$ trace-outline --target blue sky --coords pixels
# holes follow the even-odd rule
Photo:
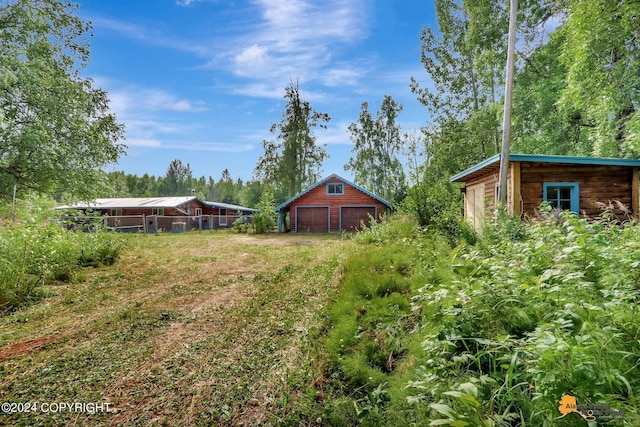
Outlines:
[[[377,111],[386,93],[405,106],[398,120],[404,130],[418,129],[426,123],[427,111],[409,90],[410,75],[424,84],[428,78],[420,61],[419,36],[422,26],[433,26],[435,12],[432,2],[408,0],[78,0],[80,18],[92,22],[91,59],[83,74],[94,79],[96,86],[108,91],[112,110],[126,127],[127,155],[106,170],[119,170],[134,174],[163,175],[171,160],[178,159],[190,165],[194,175],[218,178],[226,167],[234,179],[250,180],[259,156],[263,153],[261,140],[274,138],[269,131],[271,124],[279,121],[285,105],[284,89],[292,79],[299,81],[302,94],[316,110],[331,115],[328,130],[315,130],[319,144],[326,144],[330,157],[322,166],[323,176],[333,173],[351,177],[342,167],[349,161],[352,145],[346,128],[358,119],[362,101],[367,101],[372,112]]]

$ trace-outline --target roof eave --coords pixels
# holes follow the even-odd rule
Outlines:
[[[509,162],[527,162],[550,163],[559,163],[604,166],[640,167],[640,160],[634,159],[606,158],[578,157],[573,156],[543,155],[509,154]],[[483,161],[450,178],[450,182],[464,182],[464,178],[489,166],[500,160],[502,154],[497,154]]]
[[[310,192],[312,190],[320,186],[332,178],[336,178],[377,200],[385,205],[390,208],[392,207],[391,203],[361,187],[354,183],[335,174],[332,174],[319,181],[276,207],[274,211],[279,212],[299,198]]]

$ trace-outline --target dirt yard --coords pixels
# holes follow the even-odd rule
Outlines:
[[[48,297],[25,310],[0,318],[0,403],[11,402],[0,415],[0,424],[83,425],[264,425],[322,423],[311,410],[314,398],[308,391],[321,374],[314,365],[313,337],[323,325],[323,309],[334,294],[340,275],[342,262],[352,243],[337,236],[281,235],[258,236],[200,232],[194,233],[126,236],[130,246],[116,266],[82,271],[71,283],[47,287]],[[73,403],[71,409],[60,402]]]

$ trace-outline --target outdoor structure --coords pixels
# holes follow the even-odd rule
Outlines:
[[[278,206],[276,210],[279,214],[279,230],[303,233],[322,233],[358,230],[363,222],[367,226],[372,218],[379,219],[384,212],[391,209],[391,204],[385,200],[349,181],[333,174],[320,181]]]
[[[259,212],[259,210],[231,204],[219,202],[212,202],[206,201],[205,203],[207,206],[206,214],[210,216],[212,221],[213,221],[212,228],[220,228],[231,227],[238,218],[240,218],[245,222],[250,222],[252,214]]]
[[[507,211],[516,216],[533,216],[543,201],[547,201],[555,209],[570,210],[586,218],[596,218],[604,212],[598,203],[620,202],[630,210],[628,214],[614,204],[614,212],[620,219],[637,218],[640,212],[638,187],[640,160],[609,158],[596,158],[561,156],[512,154],[509,157],[507,192]],[[451,182],[463,183],[461,190],[464,194],[464,215],[475,227],[479,227],[486,215],[492,214],[495,209],[497,197],[497,188],[499,181],[500,153],[450,178]]]
[[[189,229],[204,229],[225,228],[233,226],[234,221],[239,218],[249,221],[251,215],[258,210],[229,204],[204,201],[194,196],[178,197],[113,198],[100,198],[88,203],[79,203],[55,208],[59,210],[81,210],[86,214],[92,212],[104,218],[105,225],[111,229],[119,231],[142,231],[146,232],[169,231],[185,231]]]

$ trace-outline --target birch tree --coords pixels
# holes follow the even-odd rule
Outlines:
[[[403,108],[402,104],[398,103],[390,95],[385,95],[375,119],[370,114],[367,101],[361,104],[361,111],[357,122],[351,124],[348,129],[354,146],[352,150],[354,155],[345,166],[345,170],[353,170],[355,183],[376,194],[390,201],[396,201],[403,197],[406,178],[402,165],[397,156],[404,144],[404,136],[397,120],[399,114]]]

